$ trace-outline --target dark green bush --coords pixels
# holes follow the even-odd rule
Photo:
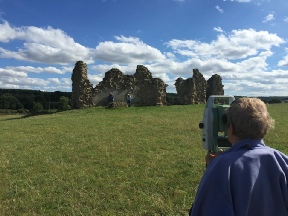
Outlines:
[[[282,100],[278,98],[273,98],[268,101],[269,104],[282,103]]]

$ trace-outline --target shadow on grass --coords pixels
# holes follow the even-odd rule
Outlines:
[[[26,118],[35,116],[44,115],[49,115],[61,112],[63,111],[51,111],[53,112],[49,111],[43,111],[41,112],[32,112],[22,116],[21,118]]]
[[[22,113],[20,113],[16,114],[20,116],[16,117],[13,117],[0,120],[1,121],[5,121],[16,120],[26,118],[37,116],[44,115],[49,115],[54,114],[59,112],[63,112],[61,111],[42,111],[40,112],[32,112],[24,114]]]

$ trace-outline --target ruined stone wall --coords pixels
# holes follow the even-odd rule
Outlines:
[[[166,86],[164,82],[160,79],[158,78],[154,78],[150,80],[143,80],[142,82],[138,82],[136,85],[133,104],[137,106],[158,106],[165,105],[166,103]]]
[[[206,94],[207,82],[203,76],[199,71],[198,69],[193,69],[193,73],[194,85],[195,92],[193,96],[194,96],[193,98],[194,104],[202,103],[206,103]]]
[[[78,61],[75,65],[71,78],[72,82],[72,86],[71,105],[73,109],[76,109],[92,106],[92,92],[93,86],[90,82],[87,76],[87,64],[82,61]]]
[[[182,78],[178,78],[175,83],[176,90],[179,98],[180,104],[186,104],[184,105],[191,104],[206,103],[206,93],[207,83],[205,79],[198,69],[193,69],[193,74],[192,78],[189,78],[185,80]]]
[[[93,90],[93,102],[94,106],[106,106],[107,104],[107,99],[109,92],[112,92],[115,98],[115,102],[125,102],[128,93],[132,94],[134,90],[135,86],[135,80],[133,76],[131,75],[125,75],[118,69],[112,68],[114,69],[112,69],[105,73],[105,77],[103,79]]]
[[[194,95],[194,83],[192,78],[189,78],[185,80],[181,78],[178,78],[176,81],[175,85],[180,104],[192,104],[195,102],[193,101]]]
[[[193,74],[192,78],[189,78],[185,80],[182,78],[178,78],[175,83],[175,85],[180,104],[191,104],[206,103],[207,100],[210,95],[224,95],[224,85],[222,85],[222,79],[220,75],[216,74],[215,74],[210,78],[209,78],[207,82],[201,73],[200,73],[198,69],[193,69]]]
[[[222,85],[222,79],[220,75],[216,74],[215,74],[210,78],[208,79],[207,83],[206,100],[208,100],[209,96],[212,95],[224,95],[224,85]]]
[[[143,65],[138,65],[136,71],[134,75],[125,75],[118,69],[112,69],[105,73],[105,77],[103,79],[93,90],[93,104],[96,106],[103,106],[107,105],[107,99],[109,92],[112,92],[115,98],[115,102],[125,102],[128,93],[132,96],[132,100],[131,104],[135,106],[149,106],[164,105],[166,102],[166,85],[161,79],[152,77],[152,73]]]
[[[77,109],[85,107],[96,106],[106,106],[108,103],[108,96],[109,92],[112,92],[115,98],[115,103],[123,104],[126,102],[127,94],[131,95],[132,100],[131,104],[135,106],[151,106],[166,105],[166,89],[167,85],[159,78],[153,78],[151,73],[144,65],[137,65],[136,71],[134,75],[124,75],[119,69],[113,68],[104,74],[106,75],[100,83],[94,88],[88,79],[87,74],[87,65],[82,61],[78,61],[75,65],[71,78],[72,82],[72,88],[71,105],[73,109]],[[218,74],[213,75],[207,82],[198,69],[193,69],[193,77],[185,80],[182,78],[178,78],[175,83],[177,94],[177,104],[191,104],[206,103],[206,99],[211,95],[223,95],[224,93],[222,82],[222,78]]]
[[[166,89],[167,85],[159,78],[153,78],[151,73],[146,67],[142,65],[138,65],[136,71],[134,75],[135,81],[135,86],[134,99],[133,104],[137,106],[150,106],[165,105],[166,103]]]

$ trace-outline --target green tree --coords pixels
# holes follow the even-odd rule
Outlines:
[[[25,109],[33,110],[33,108],[35,100],[35,96],[32,94],[23,94],[18,97],[21,102],[24,106]]]
[[[43,105],[42,104],[38,102],[34,102],[33,105],[33,111],[39,112],[43,111]]]
[[[23,106],[17,98],[11,94],[7,93],[5,93],[0,96],[0,108],[3,109],[12,109],[14,110],[19,109],[23,109]]]
[[[71,108],[71,106],[69,104],[69,98],[64,96],[62,96],[59,98],[58,109],[58,110],[63,111],[72,109]]]
[[[282,103],[281,99],[279,98],[273,98],[268,101],[269,104]]]

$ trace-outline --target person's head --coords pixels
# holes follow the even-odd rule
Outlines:
[[[270,116],[267,110],[265,103],[259,99],[255,98],[241,98],[234,101],[230,106],[227,111],[227,126],[228,130],[230,129],[232,134],[239,140],[248,138],[253,139],[263,139],[271,127],[272,128],[274,125],[274,120]]]

